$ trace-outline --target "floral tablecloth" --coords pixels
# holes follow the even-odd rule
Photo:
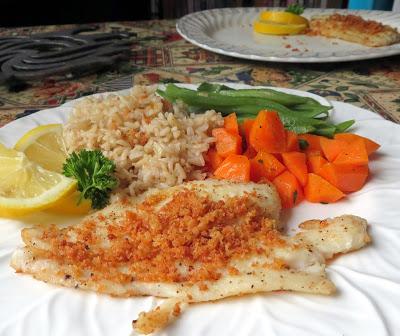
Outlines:
[[[80,78],[55,80],[50,78],[46,80],[31,84],[22,90],[10,90],[5,86],[0,86],[0,127],[15,119],[45,108],[57,106],[68,100],[98,92],[119,90],[138,84],[177,82],[196,83],[207,81],[243,83],[254,85],[264,85],[293,88],[312,92],[333,100],[339,100],[372,110],[386,118],[400,123],[400,56],[366,61],[331,64],[284,64],[249,61],[222,56],[199,48],[183,40],[175,30],[175,21],[165,20],[161,21],[149,21],[104,23],[99,25],[101,31],[109,32],[120,31],[133,33],[132,53],[129,62],[125,62],[110,70]],[[0,29],[0,36],[22,35],[59,30],[75,26],[48,26]]]

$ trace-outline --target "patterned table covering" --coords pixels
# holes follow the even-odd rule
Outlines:
[[[135,37],[132,44],[132,53],[130,60],[111,70],[79,78],[55,80],[50,78],[40,82],[32,83],[24,89],[13,93],[5,86],[0,86],[0,127],[15,119],[35,112],[41,109],[58,106],[68,100],[98,92],[113,91],[128,88],[135,84],[166,83],[170,82],[199,83],[205,81],[242,83],[254,85],[263,85],[292,88],[313,92],[329,99],[347,102],[373,111],[388,119],[400,123],[400,56],[366,61],[330,64],[284,64],[248,61],[224,56],[203,50],[183,40],[175,29],[175,21],[171,20],[154,21],[122,22],[100,24],[100,31],[109,32],[132,32]],[[0,36],[22,35],[59,30],[74,27],[72,24],[62,26],[47,26],[0,29]]]

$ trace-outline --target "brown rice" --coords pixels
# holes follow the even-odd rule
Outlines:
[[[84,99],[76,105],[64,129],[64,136],[69,153],[81,149],[100,149],[105,155],[116,163],[116,174],[120,181],[120,191],[126,192],[131,195],[135,195],[153,187],[162,188],[176,185],[188,180],[205,178],[202,168],[205,163],[203,155],[215,139],[211,136],[211,130],[224,124],[222,116],[214,111],[208,111],[203,114],[189,115],[183,105],[174,104],[173,110],[166,111],[161,98],[155,94],[156,86],[134,86],[127,95],[112,94],[105,97],[89,97]]]

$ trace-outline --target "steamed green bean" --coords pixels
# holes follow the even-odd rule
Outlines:
[[[333,137],[335,133],[339,133],[345,131],[354,124],[354,120],[349,120],[336,125],[331,124],[327,120],[331,107],[322,105],[316,100],[309,97],[303,97],[285,93],[269,89],[232,89],[222,84],[204,83],[195,90],[185,88],[172,84],[167,84],[164,90],[158,89],[158,94],[170,102],[181,100],[188,106],[191,112],[200,113],[212,108],[225,116],[233,112],[235,112],[240,122],[247,118],[255,118],[260,110],[266,109],[276,111],[285,127],[297,133],[312,133],[322,135],[328,137]]]

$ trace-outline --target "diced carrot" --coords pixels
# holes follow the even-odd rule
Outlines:
[[[313,149],[308,149],[304,151],[306,152],[305,153],[307,157],[316,156],[323,156],[323,152],[321,150]]]
[[[230,132],[224,128],[216,128],[212,130],[212,134],[216,139],[216,149],[219,155],[225,158],[232,154],[242,154],[242,140],[240,136],[236,134]]]
[[[350,143],[357,139],[363,139],[366,149],[368,156],[374,152],[378,149],[379,149],[380,145],[370,139],[356,134],[350,133],[339,133],[334,136],[335,139],[341,140],[347,142],[345,143]]]
[[[308,156],[307,159],[308,168],[309,172],[313,173],[318,174],[319,170],[324,164],[328,163],[328,161],[323,157],[319,155],[311,155],[313,156]]]
[[[366,181],[368,176],[369,170],[367,165],[355,166],[339,165],[339,166],[332,163],[327,163],[319,170],[318,174],[329,182],[343,192],[347,193],[356,191],[361,189],[364,185]]]
[[[368,165],[368,157],[365,145],[363,139],[357,139],[352,142],[347,144],[343,151],[339,154],[333,162],[338,165],[348,165],[352,166],[361,165]]]
[[[304,153],[298,152],[288,152],[286,153],[282,153],[283,162],[284,164],[287,168],[298,180],[303,187],[305,186],[307,182],[307,178],[308,170],[306,162],[306,156]]]
[[[317,203],[332,203],[337,201],[345,196],[345,194],[323,178],[313,173],[308,173],[308,182],[304,189],[305,198],[310,202]]]
[[[320,140],[321,136],[310,134],[299,134],[298,137],[299,140],[304,140],[306,141],[308,145],[303,151],[308,150],[315,150],[322,151],[320,144]]]
[[[258,161],[254,158],[250,160],[250,180],[254,182],[259,182],[259,181],[264,179],[266,174],[264,165],[263,164],[263,163]]]
[[[286,151],[290,152],[293,151],[297,151],[301,150],[299,148],[298,137],[296,133],[292,131],[288,130],[286,130]]]
[[[280,197],[283,208],[291,208],[300,203],[304,198],[303,190],[298,181],[294,175],[288,171],[284,171],[283,173],[278,176],[273,180],[273,184],[274,184]]]
[[[340,140],[330,139],[324,137],[320,137],[320,145],[322,149],[324,155],[327,160],[331,162],[335,160],[338,155],[342,152],[347,145],[347,143],[343,141]]]
[[[241,125],[243,131],[243,135],[245,138],[247,146],[249,146],[249,139],[250,131],[254,123],[254,119],[245,119]]]
[[[248,146],[246,150],[243,154],[244,155],[250,159],[254,158],[257,154],[257,152],[250,146]]]
[[[246,156],[233,154],[227,157],[214,172],[214,176],[218,178],[231,180],[241,182],[250,182],[250,161]]]
[[[276,159],[283,164],[283,162],[282,153],[277,153],[273,154]]]
[[[285,166],[276,159],[274,155],[267,153],[263,151],[259,151],[254,158],[250,160],[251,166],[250,175],[251,181],[257,182],[263,179],[267,179],[271,181],[285,170]]]
[[[219,155],[215,148],[210,148],[206,154],[206,163],[209,168],[210,171],[213,172],[216,170],[223,161],[224,159],[223,157]]]
[[[273,111],[262,110],[258,114],[250,131],[249,139],[249,143],[257,152],[262,150],[269,153],[280,153],[285,151],[286,147],[286,136],[284,127],[277,113]]]
[[[240,135],[239,134],[239,127],[237,119],[236,113],[232,113],[225,117],[224,118],[224,128],[230,132],[234,134]]]

